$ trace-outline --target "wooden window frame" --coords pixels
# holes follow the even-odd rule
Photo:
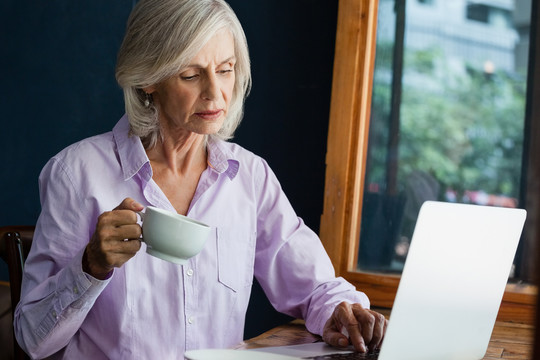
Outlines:
[[[375,273],[362,273],[355,271],[357,259],[362,205],[370,119],[371,97],[375,59],[378,0],[340,0],[338,14],[331,103],[326,162],[326,175],[323,213],[321,218],[320,237],[335,267],[337,275],[345,278],[370,297],[372,305],[391,308],[401,276]],[[530,323],[534,322],[537,286],[509,284],[506,289],[498,319]],[[536,162],[529,170],[527,208],[530,221],[540,224],[538,201],[529,202],[530,195],[538,197],[539,163],[540,158],[529,159],[529,163]],[[540,139],[540,126],[531,121],[532,139],[528,149],[538,149],[538,140],[533,145],[534,139]],[[534,119],[540,117],[540,105],[534,105],[532,101],[527,101],[532,104],[526,109]],[[534,80],[530,93],[535,94],[540,90],[540,80]],[[529,234],[536,244],[540,243],[538,233]]]

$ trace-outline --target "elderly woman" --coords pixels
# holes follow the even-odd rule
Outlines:
[[[257,277],[270,301],[277,310],[306,321],[306,327],[332,345],[341,346],[351,343],[360,351],[380,346],[386,325],[384,317],[370,310],[367,297],[341,278],[336,278],[333,268],[317,236],[297,217],[269,166],[263,159],[226,140],[231,138],[242,117],[243,103],[250,86],[250,67],[247,46],[242,28],[230,7],[223,0],[140,0],[128,20],[127,32],[119,53],[116,74],[125,95],[126,113],[110,132],[81,141],[65,149],[49,161],[40,175],[40,194],[42,211],[37,224],[33,247],[26,263],[21,301],[16,309],[15,324],[17,341],[33,357],[73,358],[154,359],[181,359],[186,349],[230,347],[241,341],[253,276]],[[202,252],[181,266],[158,259],[141,250],[141,229],[135,213],[149,205],[177,212],[211,225],[212,232]],[[344,328],[348,330],[348,337],[341,333]]]

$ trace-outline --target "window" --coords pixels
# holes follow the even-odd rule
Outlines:
[[[472,3],[467,6],[467,19],[473,20],[485,23],[488,23],[488,18],[489,10],[488,6],[487,6],[483,4],[478,4]]]
[[[467,19],[483,23],[489,24],[496,27],[500,27],[511,28],[511,12],[507,9],[502,8],[482,3],[469,2],[466,7],[466,15]],[[529,4],[528,4],[530,9],[530,2]],[[488,3],[490,1],[485,1]]]
[[[414,217],[405,222],[403,209],[411,204],[407,183],[421,184],[436,200],[457,201],[491,201],[528,208],[529,220],[516,265],[516,275],[527,281],[532,263],[528,257],[538,240],[538,185],[540,173],[537,145],[540,129],[530,119],[539,113],[530,99],[540,83],[531,82],[525,92],[526,74],[512,71],[510,55],[490,53],[492,57],[473,56],[465,44],[459,44],[441,29],[430,29],[417,43],[411,33],[414,22],[407,29],[405,9],[397,6],[394,14],[384,13],[384,20],[392,19],[389,30],[377,25],[378,14],[394,9],[394,1],[341,0],[339,10],[328,144],[325,198],[320,235],[339,275],[344,276],[368,294],[376,306],[391,306],[399,280],[400,267],[406,255],[408,235],[414,226]],[[459,155],[469,161],[472,169],[482,166],[478,173],[467,171],[461,178],[451,179],[464,170],[462,163],[435,168],[433,164],[445,163],[447,157],[464,151],[463,146],[451,141],[445,146],[455,147],[442,155],[437,140],[427,147],[413,136],[425,137],[421,141],[431,141],[429,136],[447,135],[462,128],[468,142],[480,142],[472,147],[492,149],[486,153]],[[530,285],[514,284],[507,287],[502,309],[510,309],[518,304],[522,321],[532,321],[536,288]],[[463,127],[447,119],[439,122],[444,128],[418,130],[419,126],[413,124],[434,109],[436,116],[447,117],[459,107],[445,102],[445,97],[459,100],[460,104],[471,101],[474,106],[461,109],[459,116],[452,114],[454,119],[473,116]],[[362,256],[362,251],[373,250],[374,246],[365,246],[370,231],[378,235],[378,247],[383,232],[391,241],[376,253],[382,257],[390,255],[390,261],[374,261],[376,255]],[[388,215],[397,227],[383,226],[379,229],[368,229],[378,223],[371,218],[375,205],[389,208]],[[491,96],[487,103],[509,106],[505,110],[485,108],[482,116],[470,114],[481,108],[478,95]],[[494,174],[509,173],[510,179],[500,177],[488,188],[485,179],[492,179]],[[501,113],[511,120],[501,132]],[[435,36],[436,32],[452,45],[447,48]],[[386,42],[381,36],[382,32],[396,37]],[[410,44],[433,44],[441,46],[414,47]],[[453,31],[462,37],[464,24]],[[383,118],[386,127],[377,126],[377,118]],[[419,166],[418,158],[429,165]],[[495,161],[510,156],[510,161]],[[460,61],[464,54],[468,54],[466,61]],[[467,185],[457,191],[456,185]],[[516,37],[516,30],[507,30]],[[402,129],[411,139],[401,134]],[[506,165],[513,168],[503,171]],[[500,310],[503,318],[506,310]],[[424,159],[428,155],[434,158]]]

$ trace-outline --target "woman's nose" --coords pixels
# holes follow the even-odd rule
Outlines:
[[[206,100],[210,100],[212,101],[218,99],[220,95],[220,91],[218,82],[215,76],[210,76],[212,77],[208,77],[203,90],[202,93],[202,98]]]

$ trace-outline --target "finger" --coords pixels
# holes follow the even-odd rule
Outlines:
[[[120,255],[126,255],[130,258],[133,256],[140,250],[141,246],[141,241],[137,239],[131,239],[133,240],[128,240],[115,242],[113,246],[110,248],[110,252],[113,253]]]
[[[142,234],[142,230],[140,225],[136,224],[129,224],[112,228],[113,235],[110,236],[109,241],[109,251],[114,252],[121,254],[126,254],[132,256],[140,249],[141,245],[140,239]]]
[[[142,233],[142,229],[140,225],[136,223],[132,223],[130,224],[122,225],[115,228],[115,232],[117,233],[116,237],[121,240],[140,240]]]
[[[369,310],[364,308],[359,304],[353,304],[352,308],[354,315],[358,322],[360,331],[365,344],[371,344],[373,338],[374,330],[376,319],[374,314]]]
[[[123,200],[114,210],[127,210],[136,211],[134,212],[140,211],[144,209],[144,206],[137,202],[133,199],[128,197]]]
[[[368,344],[368,348],[371,350],[375,350],[381,346],[385,331],[387,320],[382,314],[369,310],[374,317],[375,322],[373,328],[371,341]]]
[[[137,224],[127,224],[129,225],[115,226],[105,226],[98,228],[95,234],[97,236],[94,240],[101,244],[102,249],[104,252],[109,251],[117,251],[116,248],[121,248],[123,243],[127,241],[137,240],[138,241],[140,240],[142,232],[141,227]]]
[[[347,331],[350,341],[356,350],[360,352],[366,352],[366,344],[360,330],[358,321],[353,311],[353,308],[351,304],[343,302],[337,306],[334,312],[334,316],[335,320],[338,325],[338,330],[345,328]]]
[[[383,344],[386,333],[388,325],[388,319],[385,318],[383,331],[383,335],[381,341],[378,346],[378,348],[381,348],[382,346],[382,342]]]
[[[327,322],[323,330],[323,341],[332,346],[337,347],[345,347],[349,345],[348,338],[343,334],[341,332],[332,316]]]
[[[99,247],[99,252],[93,252],[96,254],[99,266],[106,268],[119,267],[135,255],[141,248],[141,240],[123,240],[121,241],[109,241],[102,243]]]
[[[364,320],[363,312],[366,311],[358,304],[349,305],[349,313],[348,318],[349,323],[346,328],[349,334],[349,338],[356,351],[362,352],[366,352],[367,348],[366,344],[370,341],[372,335],[368,332],[364,332],[365,325],[361,322],[366,320]]]
[[[137,224],[137,216],[135,212],[131,210],[120,209],[116,209],[116,210],[105,212],[99,216],[97,227],[119,227],[123,225]]]

